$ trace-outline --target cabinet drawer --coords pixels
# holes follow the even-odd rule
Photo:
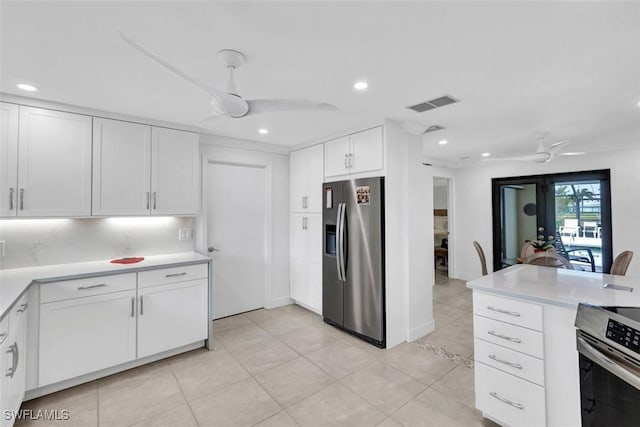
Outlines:
[[[476,339],[474,342],[474,351],[475,361],[495,368],[535,383],[544,386],[544,364],[543,360],[482,340]]]
[[[484,340],[527,354],[543,359],[543,338],[542,333],[495,320],[476,315],[474,315],[474,337]]]
[[[475,382],[476,406],[480,411],[505,424],[512,426],[527,426],[538,427],[546,425],[545,389],[537,385],[505,373],[481,363],[475,365]]]
[[[119,291],[132,290],[136,290],[136,273],[128,273],[108,276],[101,276],[83,279],[79,279],[48,283],[42,284],[40,290],[40,299],[41,303],[72,299],[110,293]]]
[[[486,317],[521,326],[538,331],[542,331],[543,324],[542,315],[542,306],[535,304],[497,296],[484,294],[479,292],[473,292],[473,300],[474,314],[478,314]]]
[[[150,270],[138,273],[138,284],[139,288],[142,288],[167,284],[197,279],[208,278],[208,264],[203,264],[191,265]]]

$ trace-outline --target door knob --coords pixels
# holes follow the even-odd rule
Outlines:
[[[209,246],[208,248],[208,252],[211,253],[216,252],[214,251],[219,251],[221,250],[216,248],[213,246]]]

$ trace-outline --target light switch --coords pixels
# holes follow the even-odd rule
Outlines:
[[[193,236],[193,232],[192,228],[179,228],[179,233],[178,237],[180,241],[188,240],[192,240]]]

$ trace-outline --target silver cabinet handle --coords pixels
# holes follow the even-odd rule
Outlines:
[[[13,198],[14,192],[14,188],[10,188],[9,191],[9,210],[13,210],[14,208]]]
[[[143,295],[140,295],[140,315],[143,315],[144,313],[143,309],[144,311]]]
[[[349,158],[348,165],[349,163],[349,168],[352,168],[353,166],[353,161],[352,163],[353,155],[352,153],[349,153],[348,158]]]
[[[516,343],[520,343],[522,342],[521,339],[507,336],[496,332],[494,331],[488,331],[488,334],[503,339]]]
[[[303,230],[307,230],[308,228],[308,218],[304,217],[302,221],[302,228]]]
[[[16,312],[21,313],[26,311],[28,307],[28,303],[25,303],[21,304],[19,309],[16,310],[18,311]]]
[[[501,396],[497,393],[495,392],[490,392],[489,394],[493,397],[515,408],[522,410],[524,409],[524,405],[514,402],[513,402]]]
[[[153,209],[156,210],[157,208],[157,193],[155,192],[152,193],[153,203]]]
[[[9,348],[9,350],[7,350],[7,354],[12,354],[12,364],[5,375],[6,377],[13,378],[13,377],[17,370],[19,358],[19,351],[18,347],[17,342],[14,342]]]
[[[150,208],[150,192],[146,192],[146,209],[149,210]]]
[[[177,273],[169,274],[165,275],[166,278],[175,277],[183,276],[187,274],[186,272],[180,272],[182,273]]]
[[[131,313],[130,315],[132,318],[135,317],[135,298],[133,297],[131,297]]]
[[[520,370],[523,368],[522,365],[504,360],[493,354],[492,354],[488,356],[489,358],[495,361]]]
[[[308,198],[307,196],[303,196],[302,199],[302,207],[305,209],[309,208],[308,207]]]
[[[0,333],[0,344],[4,343],[4,342],[6,339],[8,335],[6,332],[2,332],[4,333]]]
[[[22,187],[19,191],[20,195],[20,210],[24,210],[24,190]]]
[[[105,287],[108,285],[104,283],[100,283],[102,284],[98,284],[86,286],[81,286],[76,289],[81,290],[85,290],[92,289],[96,288]]]
[[[502,309],[492,306],[487,306],[487,309],[493,311],[512,316],[516,317],[520,317],[521,315],[520,313],[513,311],[506,310]]]
[[[348,169],[349,167],[349,160],[348,158],[349,154],[347,154],[349,153],[345,154],[344,165],[345,163],[345,169]]]

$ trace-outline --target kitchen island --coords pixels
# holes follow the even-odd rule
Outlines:
[[[535,426],[581,426],[578,356],[574,324],[578,303],[585,303],[600,306],[629,306],[640,307],[640,279],[635,278],[528,265],[516,265],[469,282],[467,286],[473,290],[474,310],[474,346],[476,397],[476,407],[487,417],[502,425]]]

